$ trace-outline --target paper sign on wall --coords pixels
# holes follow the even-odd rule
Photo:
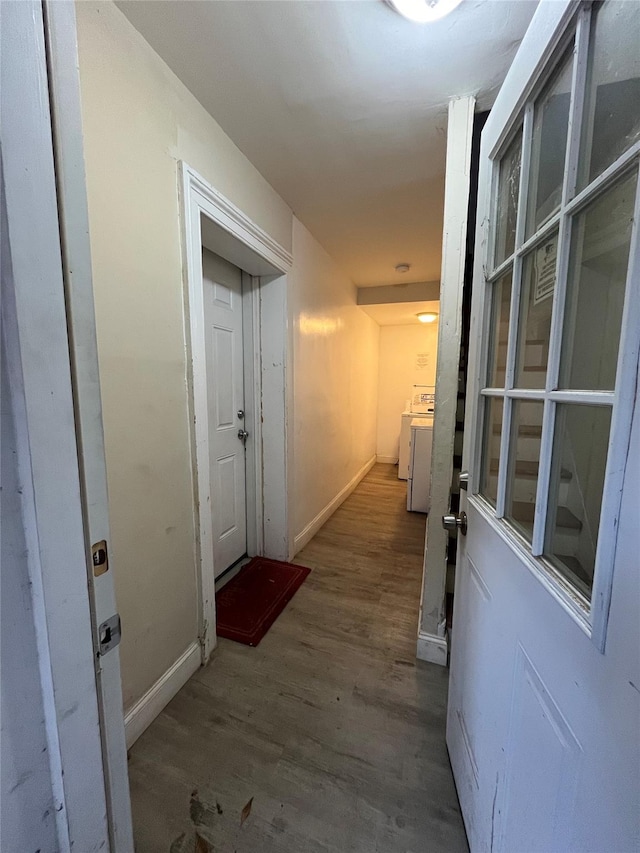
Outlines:
[[[430,353],[418,353],[416,356],[416,369],[424,369],[428,367],[430,362]]]
[[[534,282],[534,304],[537,304],[552,295],[555,287],[556,275],[557,245],[557,234],[554,237],[546,242],[535,251]]]

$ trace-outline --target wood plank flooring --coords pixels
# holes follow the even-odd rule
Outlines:
[[[397,480],[395,466],[378,464],[295,560],[313,571],[256,650],[222,639],[209,666],[199,670],[131,749],[130,776],[137,853],[204,853],[455,853],[468,850],[444,740],[448,670],[414,659],[426,515],[405,512],[406,484]],[[242,824],[242,810],[251,799],[251,811]]]

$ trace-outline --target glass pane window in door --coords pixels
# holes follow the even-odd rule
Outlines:
[[[504,387],[505,382],[507,351],[512,283],[512,270],[510,270],[492,284],[491,307],[490,342],[489,349],[487,383],[489,387]]]
[[[480,486],[479,491],[495,508],[497,496],[498,469],[500,454],[500,446],[503,417],[503,399],[496,397],[484,397],[484,422]]]
[[[505,516],[527,540],[531,543],[535,509],[544,403],[540,401],[514,400],[511,419],[510,459],[507,481],[507,492],[505,510]]]
[[[579,190],[587,185],[640,138],[640,17],[636,0],[609,0],[595,8],[589,50],[589,61],[579,168]]]
[[[545,555],[572,584],[589,599],[592,589],[611,420],[611,408],[574,404],[560,404],[557,409],[552,461],[551,486],[548,508]]]
[[[563,59],[559,70],[542,93],[535,105],[527,209],[527,219],[526,236],[530,236],[559,209],[561,201],[565,161],[571,92],[573,57]]]
[[[543,389],[545,387],[549,348],[554,290],[556,283],[556,272],[558,237],[557,231],[524,257],[518,328],[518,342],[515,381],[515,386],[521,388]]]
[[[635,171],[598,198],[573,220],[560,369],[560,387],[587,390],[614,390],[630,247],[637,179]]]
[[[520,179],[522,142],[522,134],[520,130],[507,149],[500,162],[495,217],[495,240],[494,267],[498,266],[514,252],[515,246],[516,228]]]

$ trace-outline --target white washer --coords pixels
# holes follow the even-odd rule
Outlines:
[[[410,422],[410,444],[409,475],[407,483],[407,510],[428,513],[430,506],[430,484],[433,429],[433,417],[426,418],[414,417]]]
[[[402,480],[407,480],[409,475],[410,436],[410,426],[411,420],[417,416],[409,411],[404,411],[401,416],[401,429],[399,443],[398,478]]]
[[[399,444],[398,479],[407,480],[409,476],[410,454],[410,436],[411,421],[417,418],[433,420],[433,414],[416,413],[409,410],[404,410],[401,416],[401,428]]]

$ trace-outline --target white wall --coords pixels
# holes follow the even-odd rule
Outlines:
[[[372,460],[375,454],[375,436],[379,326],[356,305],[357,290],[303,225],[293,218],[293,247],[294,265],[291,275],[291,308],[294,320],[294,455],[295,459],[293,512],[297,547],[302,546],[301,534],[320,517],[339,492]]]
[[[355,306],[356,291],[305,229],[296,223],[293,244],[291,211],[112,3],[88,1],[76,4],[77,14],[91,240],[116,592],[123,628],[121,656],[125,708],[129,709],[159,679],[197,637],[197,598],[194,519],[195,503],[188,415],[177,165],[181,158],[294,255],[295,264],[290,283],[289,321],[296,330],[295,459],[292,481],[296,483],[290,518],[292,536],[340,492],[375,449],[377,326]],[[364,414],[361,422],[351,418],[358,410]]]
[[[129,708],[166,671],[197,636],[194,495],[188,420],[177,164],[182,158],[284,246],[291,248],[291,211],[111,2],[84,2],[77,4],[77,14],[91,240],[116,590],[123,629],[121,656],[125,708]]]
[[[380,462],[397,462],[398,454],[401,414],[410,395],[412,384],[435,385],[435,379],[438,330],[438,323],[417,325],[381,326],[380,331],[380,346],[378,392],[377,437],[376,453]],[[423,367],[417,358],[426,355],[426,363]]]

